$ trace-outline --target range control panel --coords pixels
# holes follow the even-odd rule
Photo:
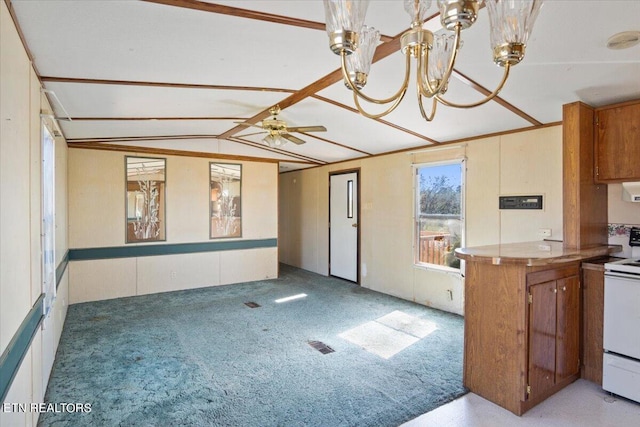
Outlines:
[[[640,246],[640,228],[636,227],[632,227],[630,230],[630,234],[629,245],[632,246]]]
[[[525,196],[499,196],[499,209],[543,209],[543,195],[527,195]]]

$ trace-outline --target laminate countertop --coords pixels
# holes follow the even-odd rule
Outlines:
[[[621,245],[597,245],[579,249],[573,248],[565,248],[562,242],[550,241],[534,241],[529,242],[501,244],[473,247],[459,248],[455,250],[455,256],[469,262],[479,262],[497,265],[504,264],[512,264],[530,266],[539,266],[584,260],[604,256],[621,251]]]

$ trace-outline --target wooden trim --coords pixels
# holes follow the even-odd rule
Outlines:
[[[595,108],[595,112],[616,108],[619,108],[637,104],[640,103],[640,99],[636,99],[632,100],[618,103]]]
[[[380,118],[375,119],[370,119],[373,120],[401,131],[412,135],[424,140],[428,141],[434,144],[440,144],[440,142],[408,129],[402,127],[396,124],[387,121]],[[358,114],[360,114],[357,109],[346,105],[334,100],[315,94],[311,97],[325,102],[352,112]]]
[[[159,141],[177,139],[175,140],[196,139],[217,139],[217,135],[158,135],[154,136],[146,136],[124,137],[110,137],[88,138],[71,138],[66,140],[68,145],[84,143],[90,143],[123,142],[148,141]]]
[[[41,83],[42,83],[40,76],[34,61],[34,57],[29,48],[27,43],[23,32],[18,22],[11,0],[4,0],[5,3],[18,34],[21,41],[22,45],[33,68]]]
[[[250,161],[266,163],[277,163],[284,160],[236,155],[179,150],[166,149],[120,145],[84,143],[78,143],[68,144],[69,148],[78,149],[84,149],[110,151],[127,152],[174,156],[193,157],[244,161]]]
[[[310,29],[326,31],[326,26],[323,22],[312,21],[273,14],[258,11],[239,8],[193,0],[142,0],[151,3],[160,4],[164,5],[191,9],[206,12],[229,15],[242,18],[252,19]],[[391,37],[381,35],[382,42],[387,41]]]
[[[303,135],[307,137],[311,137],[318,140],[347,149],[353,151],[366,155],[371,155],[371,153],[343,144],[323,138],[317,135],[303,132],[299,132]]]
[[[539,126],[543,124],[540,122],[498,96],[492,99],[500,105],[534,125]],[[466,84],[477,91],[486,96],[492,93],[492,92],[460,72],[454,69],[453,74],[457,79]]]
[[[235,137],[235,136],[228,139],[230,141],[239,143],[257,148],[260,148],[264,150],[273,152],[293,157],[300,159],[306,160],[315,164],[320,165],[326,164],[327,162],[307,156],[300,154],[294,153],[280,149],[275,148],[260,144],[252,141],[246,140],[241,139],[241,137]],[[281,161],[287,161],[283,160],[279,159]]]
[[[296,90],[281,88],[238,86],[216,85],[205,84],[185,83],[159,82],[122,80],[100,79],[73,78],[49,76],[42,76],[41,79],[44,82],[69,83],[76,84],[95,84],[112,85],[135,86],[161,87],[174,88],[203,89],[226,90],[235,90],[281,92],[290,93],[294,93]]]

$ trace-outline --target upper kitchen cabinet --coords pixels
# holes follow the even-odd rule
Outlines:
[[[640,100],[623,103],[612,105],[596,109],[595,134],[595,149],[596,153],[595,166],[595,182],[609,182],[640,181],[640,128]]]

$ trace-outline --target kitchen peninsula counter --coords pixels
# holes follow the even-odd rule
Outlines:
[[[599,245],[581,249],[569,248],[564,248],[562,242],[552,241],[535,241],[531,242],[500,244],[456,249],[455,253],[457,257],[466,261],[496,264],[514,264],[528,266],[538,266],[583,260],[607,255],[621,250],[620,245]]]
[[[564,248],[562,242],[538,241],[455,249],[456,256],[466,261],[465,278],[464,385],[471,391],[515,413],[520,415],[578,378],[580,374],[581,261],[607,255],[620,250],[619,246],[601,245],[580,249]]]

